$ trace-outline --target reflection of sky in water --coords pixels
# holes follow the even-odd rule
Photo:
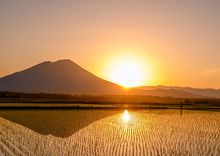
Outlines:
[[[0,141],[0,146],[2,145],[9,151],[14,148],[6,148],[5,142],[12,147],[22,145],[30,154],[39,155],[144,155],[220,155],[220,146],[219,142],[220,138],[220,120],[219,122],[220,113],[197,111],[183,111],[183,115],[181,117],[178,110],[153,110],[151,111],[148,110],[144,111],[129,112],[125,111],[124,113],[111,116],[97,121],[78,131],[78,132],[67,138],[60,138],[49,135],[41,135],[24,127],[0,118],[0,130],[2,134],[0,136],[4,142]],[[15,148],[20,153],[24,155],[26,151],[22,151],[17,148]]]

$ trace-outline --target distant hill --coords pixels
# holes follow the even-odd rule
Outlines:
[[[48,61],[44,62],[22,71],[0,78],[0,91],[22,92],[29,93],[53,93],[76,94],[92,94],[109,95],[107,94],[116,95],[148,95],[165,97],[168,96],[176,98],[197,98],[210,97],[217,97],[217,94],[215,90],[210,90],[210,92],[205,90],[198,90],[190,88],[164,87],[138,87],[129,89],[125,89],[121,86],[111,82],[107,81],[96,76],[86,70],[82,68],[71,60],[58,60],[60,61],[52,62]]]
[[[205,89],[195,88],[186,87],[182,87],[174,86],[176,87],[170,86],[165,86],[159,85],[157,86],[146,86],[136,87],[139,89],[147,91],[147,90],[151,91],[150,90],[160,89],[168,91],[172,90],[183,91],[187,92],[187,93],[199,95],[206,97],[219,98],[220,98],[220,89],[215,89],[209,88]]]
[[[181,98],[205,98],[206,96],[201,95],[197,94],[189,93],[183,90],[170,89],[164,90],[166,89],[157,88],[159,89],[142,90],[144,91],[144,95],[150,95],[162,97],[166,97]],[[141,90],[139,87],[137,88]]]

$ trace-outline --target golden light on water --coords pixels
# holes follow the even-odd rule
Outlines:
[[[30,129],[29,128],[0,117],[0,129],[2,134],[0,144],[0,155],[9,155],[6,153],[15,153],[15,155],[27,155],[25,153],[45,156],[52,155],[62,155],[67,152],[70,155],[112,155],[117,156],[126,155],[136,155],[140,156],[153,155],[180,155],[209,155],[220,156],[219,143],[220,138],[219,131],[219,126],[220,112],[213,112],[184,110],[184,116],[180,116],[179,110],[169,109],[166,110],[156,109],[154,110],[138,110],[130,112],[126,110],[121,114],[116,114],[97,121],[97,118],[100,114],[96,111],[92,113],[93,115],[87,120],[94,123],[89,124],[67,138],[59,137],[51,135],[43,135]],[[61,127],[60,131],[66,132],[67,128]],[[81,124],[85,119],[80,118]],[[74,126],[73,129],[76,128],[79,126]],[[26,149],[24,154],[24,150],[19,149]],[[67,118],[61,118],[64,120]],[[66,126],[72,126],[67,124]],[[201,138],[203,139],[201,143]]]
[[[126,122],[128,122],[130,118],[130,115],[129,115],[127,110],[126,109],[123,116],[123,120]]]

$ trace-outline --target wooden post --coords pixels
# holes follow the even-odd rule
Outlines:
[[[180,102],[180,106],[182,110],[182,102]]]

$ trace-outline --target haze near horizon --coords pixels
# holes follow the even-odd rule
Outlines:
[[[220,88],[220,66],[219,59],[220,21],[219,17],[220,11],[220,1],[215,0],[207,1],[143,1],[139,0],[135,1],[83,1],[78,2],[74,1],[63,2],[56,0],[52,3],[48,1],[0,1],[0,19],[1,23],[0,28],[0,51],[1,55],[0,60],[0,77],[8,75],[47,60],[54,61],[66,58],[70,59],[97,76],[109,81],[125,86],[154,86],[159,85],[201,88]],[[126,82],[129,77],[131,81]]]

